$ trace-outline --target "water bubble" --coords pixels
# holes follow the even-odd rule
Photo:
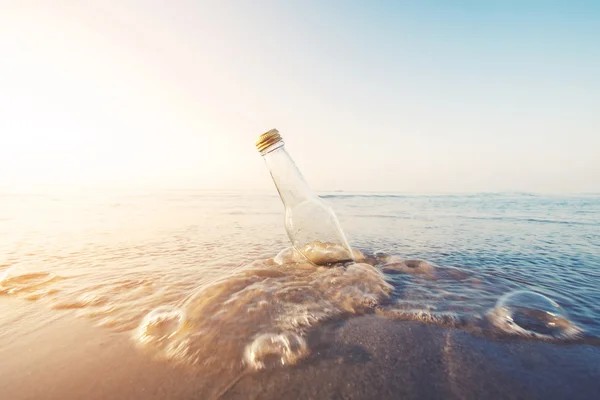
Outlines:
[[[180,330],[184,323],[185,319],[184,313],[180,310],[165,306],[160,306],[146,315],[139,327],[136,335],[139,342],[143,344],[154,342],[155,343],[164,341],[172,337]]]
[[[259,369],[294,364],[308,354],[308,348],[304,339],[295,333],[289,332],[285,332],[281,334],[268,333],[260,335],[249,345],[246,348],[244,357],[246,364],[255,369]]]
[[[515,291],[505,295],[498,300],[495,307],[488,316],[494,325],[507,333],[548,339],[557,338],[570,339],[578,337],[581,333],[580,329],[569,320],[565,312],[556,302],[541,294],[529,291]]]

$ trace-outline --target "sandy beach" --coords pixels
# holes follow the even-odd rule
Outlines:
[[[579,344],[562,345],[524,340],[492,340],[458,330],[410,322],[391,321],[375,316],[357,318],[335,325],[326,325],[313,333],[310,340],[317,344],[310,357],[296,366],[240,374],[221,370],[216,366],[175,365],[171,362],[158,360],[136,348],[128,334],[111,333],[69,313],[65,313],[35,329],[14,331],[10,338],[4,338],[0,353],[0,390],[6,399],[224,399],[279,399],[283,398],[324,399],[390,399],[405,398],[474,399],[491,398],[514,399],[592,399],[600,392],[600,347]],[[10,318],[19,318],[9,308],[16,309],[21,317],[38,315],[43,309],[41,305],[3,297],[3,325],[10,324]]]

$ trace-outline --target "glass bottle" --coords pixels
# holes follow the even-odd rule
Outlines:
[[[283,140],[275,128],[259,136],[256,145],[258,150],[265,160],[285,208],[285,228],[294,248],[302,255],[311,262],[318,265],[323,265],[354,260],[352,250],[331,207],[314,193],[306,182],[290,156],[285,149]]]

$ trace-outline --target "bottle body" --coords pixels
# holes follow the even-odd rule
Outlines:
[[[299,253],[314,264],[321,265],[353,260],[353,252],[342,230],[336,215],[328,204],[316,195],[308,185],[286,150],[282,140],[275,129],[260,137],[271,134],[275,136],[261,146],[257,145],[267,165],[285,208],[285,215],[284,222],[286,231],[293,246]]]
[[[329,205],[317,197],[316,199],[304,201],[295,207],[285,208],[285,225],[286,231],[295,249],[310,261],[318,265],[323,265],[353,260],[353,253],[347,241],[335,214]]]

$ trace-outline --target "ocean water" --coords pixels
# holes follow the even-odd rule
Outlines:
[[[506,337],[511,340],[600,343],[600,195],[554,196],[524,194],[414,195],[359,193],[320,193],[336,212],[353,248],[361,253],[356,263],[320,268],[296,258],[283,229],[283,208],[276,194],[182,190],[133,192],[121,191],[76,190],[68,192],[0,193],[0,294],[34,301],[49,315],[68,312],[91,320],[100,327],[130,334],[131,340],[158,357],[192,365],[206,365],[229,369],[261,369],[301,362],[313,351],[315,341],[306,339],[316,328],[333,321],[342,321],[370,313],[397,320],[415,320],[469,331],[485,337]]]

